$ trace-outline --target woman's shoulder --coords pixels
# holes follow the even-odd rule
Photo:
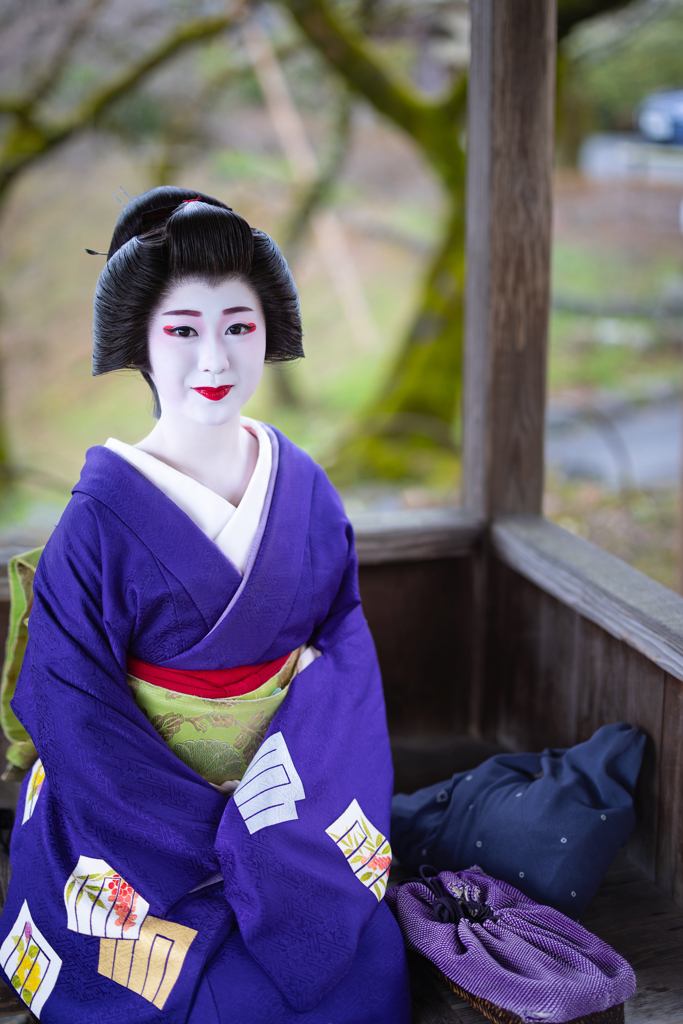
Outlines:
[[[112,525],[116,524],[116,532],[130,532],[121,528],[123,524],[118,508],[135,488],[146,482],[125,460],[107,448],[98,445],[88,450],[80,477],[72,491],[72,496],[54,530],[46,547],[54,557],[64,550],[72,556],[89,554],[93,556],[102,549],[103,538],[112,537]]]
[[[304,479],[310,484],[311,500],[314,509],[320,510],[324,509],[329,514],[348,522],[339,494],[330,480],[324,468],[311,457],[312,456],[272,425],[261,424],[275,434],[280,451],[283,471],[294,476],[300,475],[303,483]]]
[[[122,495],[132,490],[145,489],[145,479],[124,457],[111,448],[97,444],[86,451],[86,459],[78,481],[73,490],[74,495],[79,494],[87,495],[105,504],[116,503]]]

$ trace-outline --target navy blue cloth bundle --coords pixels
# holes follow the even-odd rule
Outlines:
[[[627,841],[635,825],[633,794],[642,759],[646,736],[626,723],[602,726],[591,739],[566,750],[547,749],[540,754],[498,754],[471,771],[454,775],[450,780],[420,790],[411,795],[397,794],[392,801],[391,842],[400,863],[416,872],[421,864],[428,863],[438,870],[458,871],[476,864],[490,875],[512,885],[537,902],[553,907],[578,920],[595,894],[618,849]]]

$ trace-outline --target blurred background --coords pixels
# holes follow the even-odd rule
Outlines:
[[[1,0],[0,13],[0,545],[42,542],[67,503],[88,447],[113,436],[133,444],[152,429],[148,387],[132,372],[91,377],[91,300],[103,259],[83,249],[106,250],[117,215],[129,197],[162,183],[213,193],[277,240],[289,259],[302,296],[306,360],[270,369],[246,412],[278,426],[326,467],[350,511],[458,504],[467,66],[469,58],[469,5],[463,0],[285,0],[264,4],[204,0]],[[665,584],[679,590],[680,483],[682,471],[683,239],[683,0],[559,0],[556,176],[545,514],[619,556]]]

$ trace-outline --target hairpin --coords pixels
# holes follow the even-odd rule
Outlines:
[[[126,205],[115,193],[111,193],[112,197],[125,209]]]
[[[120,190],[129,202],[132,201],[132,197],[130,197],[130,196],[123,187],[124,186],[119,186]]]
[[[91,248],[84,248],[84,250],[87,254],[92,255],[103,255],[107,256],[109,254],[106,252],[102,252],[90,249]]]

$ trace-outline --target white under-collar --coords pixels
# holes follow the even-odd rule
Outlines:
[[[243,574],[257,532],[267,493],[272,470],[272,447],[270,439],[262,424],[248,417],[241,417],[241,425],[255,436],[259,444],[257,463],[242,500],[236,507],[207,487],[149,454],[113,438],[108,439],[105,446],[122,457],[178,505],[239,569]]]

